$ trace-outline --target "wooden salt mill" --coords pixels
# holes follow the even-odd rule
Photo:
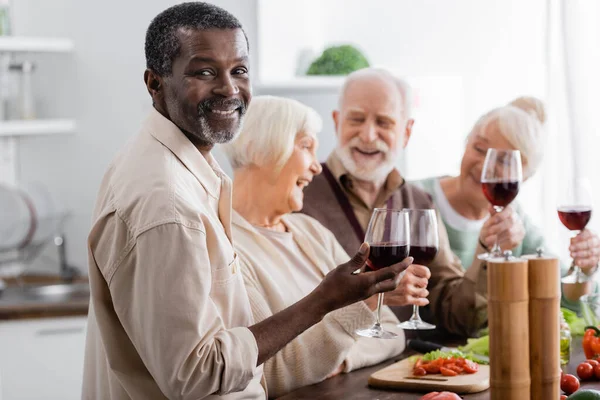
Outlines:
[[[524,256],[528,261],[529,295],[529,328],[530,350],[531,400],[559,399],[560,395],[560,298],[561,294],[560,281],[560,266],[557,258],[543,256],[543,249],[537,248],[537,255]]]
[[[487,260],[489,348],[490,364],[490,384],[491,400],[525,400],[530,398],[529,320],[528,265],[526,260],[515,258],[510,251],[505,251],[503,257],[498,257]]]

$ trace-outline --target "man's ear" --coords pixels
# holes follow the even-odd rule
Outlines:
[[[406,125],[404,135],[403,148],[406,148],[412,133],[412,129],[415,121],[412,118],[408,120]]]
[[[338,110],[334,110],[333,112],[332,110],[332,118],[333,118],[336,135],[339,130],[339,125],[340,121],[339,120],[340,116],[340,112]]]
[[[147,68],[144,73],[144,79],[147,89],[153,100],[153,104],[161,104],[164,95],[163,88],[163,82],[162,77],[157,74],[153,71]]]

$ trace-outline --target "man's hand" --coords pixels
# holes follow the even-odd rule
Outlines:
[[[600,260],[600,240],[597,235],[586,229],[579,233],[576,237],[572,238],[569,249],[571,257],[573,258],[574,264],[582,268],[585,273],[597,265]]]
[[[386,293],[384,303],[388,305],[397,306],[413,305],[420,306],[425,306],[430,303],[427,298],[429,294],[427,289],[428,281],[431,275],[429,268],[428,267],[416,264],[411,264],[406,270],[404,275],[401,279],[400,283],[397,288],[393,291]]]
[[[389,292],[395,290],[400,283],[401,272],[407,269],[413,261],[412,257],[408,257],[400,263],[374,271],[365,270],[359,274],[352,274],[356,270],[364,267],[368,256],[369,248],[367,244],[363,243],[358,252],[351,260],[329,272],[321,283],[313,292],[322,304],[321,312],[325,314],[329,312],[368,298],[375,294],[382,292]],[[413,282],[412,275],[409,281]]]
[[[522,242],[525,236],[525,230],[521,220],[517,213],[509,206],[505,207],[499,214],[490,205],[490,218],[484,224],[480,232],[480,241],[485,244],[488,249],[491,249],[497,239],[498,243],[502,250],[509,250],[514,248]]]

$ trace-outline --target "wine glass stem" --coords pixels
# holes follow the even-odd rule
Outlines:
[[[411,319],[411,320],[416,321],[420,321],[421,319],[419,312],[419,308],[417,305],[413,305],[413,313]]]
[[[379,293],[378,298],[377,310],[376,317],[376,325],[379,326],[381,325],[380,320],[381,322],[381,308],[383,304],[384,295],[383,293]]]
[[[502,253],[502,251],[498,243],[498,237],[497,235],[493,246],[491,250],[492,255],[496,256],[500,256]],[[494,210],[498,213],[500,213],[503,209],[504,207],[497,206],[493,206]]]

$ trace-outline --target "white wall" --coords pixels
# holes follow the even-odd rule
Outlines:
[[[94,1],[68,0],[15,0],[15,34],[38,36],[65,36],[74,38],[76,49],[72,57],[54,56],[36,57],[39,61],[35,84],[39,96],[40,114],[75,117],[78,124],[78,132],[71,136],[19,139],[19,178],[21,182],[40,181],[48,185],[53,195],[74,213],[66,228],[68,256],[73,263],[87,272],[86,242],[91,220],[91,214],[100,181],[110,160],[125,141],[137,132],[151,104],[143,82],[143,73],[145,68],[144,47],[145,30],[153,17],[164,9],[179,2],[164,0],[127,1],[114,0]],[[254,50],[256,41],[255,0],[216,0],[212,2],[230,11],[240,19],[245,28]]]

